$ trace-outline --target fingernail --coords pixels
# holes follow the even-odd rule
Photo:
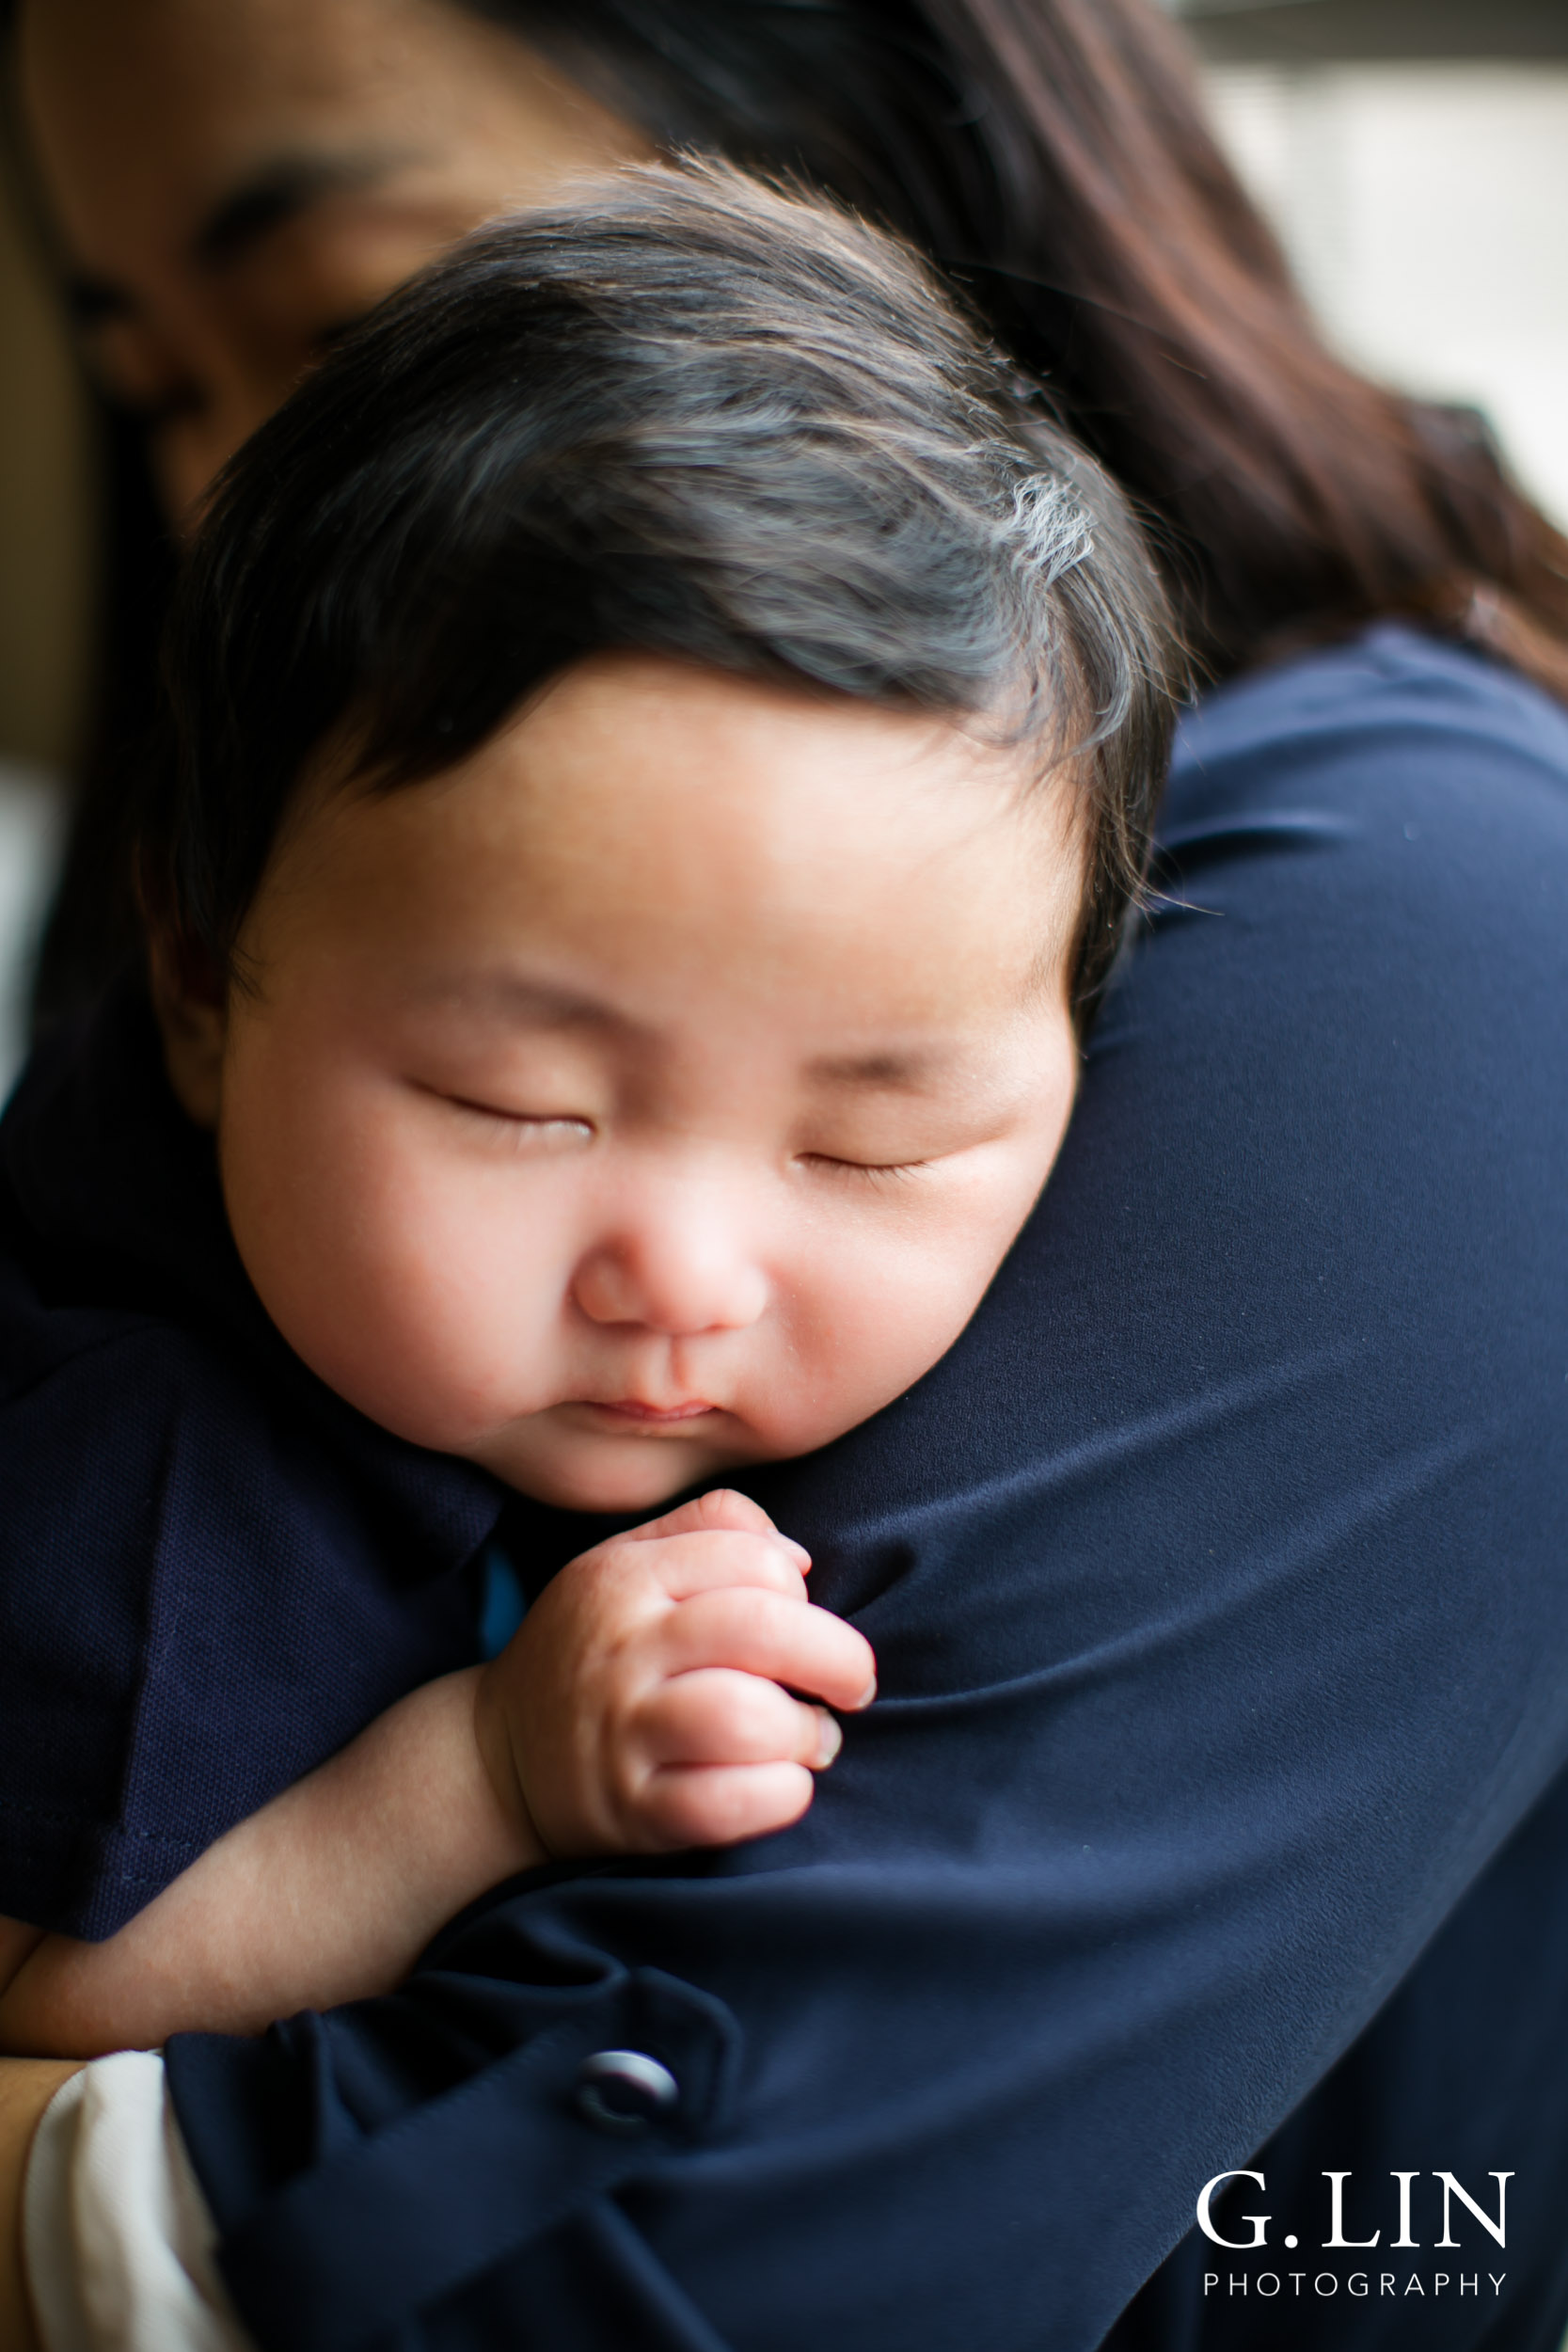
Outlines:
[[[811,1563],[811,1555],[803,1547],[792,1539],[781,1535],[779,1539],[782,1546],[803,1570],[809,1569]]]
[[[840,1726],[832,1715],[824,1710],[818,1710],[818,1736],[816,1767],[821,1769],[831,1765],[840,1751],[843,1743],[843,1734]]]
[[[878,1685],[877,1679],[874,1676],[861,1695],[854,1703],[853,1711],[860,1711],[869,1707],[877,1696]]]

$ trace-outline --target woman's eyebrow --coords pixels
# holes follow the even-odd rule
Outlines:
[[[221,274],[244,260],[270,236],[330,197],[372,185],[410,161],[407,151],[377,151],[356,154],[279,156],[258,167],[214,202],[187,241],[186,258],[195,267],[209,274]],[[80,272],[67,279],[67,300],[79,327],[89,328],[135,315],[141,305],[128,288],[89,272]]]
[[[407,154],[381,151],[355,155],[280,155],[252,171],[212,206],[188,241],[189,259],[199,268],[210,272],[225,270],[247,256],[259,243],[329,197],[371,185],[408,160]]]

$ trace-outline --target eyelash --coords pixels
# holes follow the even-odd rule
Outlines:
[[[539,1115],[514,1113],[467,1098],[443,1093],[439,1098],[459,1111],[483,1121],[488,1125],[521,1134],[526,1132],[568,1131],[590,1140],[595,1131],[591,1121],[569,1115]]]
[[[459,1110],[495,1126],[517,1134],[529,1131],[567,1130],[591,1140],[595,1131],[591,1121],[567,1116],[540,1116],[507,1112],[463,1097],[444,1093],[441,1098]],[[931,1164],[925,1160],[884,1164],[857,1162],[826,1154],[807,1152],[798,1155],[800,1164],[852,1179],[863,1179],[873,1183],[902,1183],[915,1176]]]
[[[928,1161],[919,1160],[903,1163],[873,1164],[838,1159],[823,1154],[807,1153],[800,1156],[803,1164],[817,1167],[850,1177],[862,1177],[876,1182],[902,1182],[913,1177],[930,1165]]]
[[[183,417],[202,413],[207,402],[195,387],[175,386],[165,393],[140,399],[108,392],[110,405],[150,437]],[[360,326],[368,313],[362,312],[320,328],[308,342],[309,365],[315,366]]]

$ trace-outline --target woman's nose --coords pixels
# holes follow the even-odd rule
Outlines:
[[[702,1213],[693,1202],[683,1215],[641,1222],[599,1242],[580,1262],[573,1288],[575,1302],[589,1318],[603,1325],[635,1325],[673,1338],[748,1327],[762,1317],[769,1296],[767,1274],[738,1239],[725,1232],[721,1220]]]

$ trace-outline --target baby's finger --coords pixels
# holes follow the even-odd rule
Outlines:
[[[639,1809],[646,1831],[660,1844],[674,1848],[732,1843],[790,1826],[809,1808],[815,1787],[812,1772],[796,1764],[774,1763],[747,1766],[672,1766],[649,1776]]]
[[[801,1601],[805,1589],[800,1554],[774,1534],[766,1536],[725,1530],[685,1534],[666,1538],[643,1556],[669,1597],[681,1602],[700,1592],[731,1586],[769,1589]]]
[[[870,1703],[876,1689],[876,1658],[863,1635],[827,1611],[768,1590],[724,1588],[698,1593],[667,1614],[657,1629],[657,1653],[665,1674],[674,1676],[705,1666],[730,1667],[809,1692],[844,1710],[857,1711]]]
[[[661,1684],[638,1712],[638,1745],[654,1766],[740,1764],[788,1761],[819,1771],[832,1761],[843,1742],[835,1718],[824,1708],[795,1699],[775,1683],[752,1675],[717,1667],[682,1674]]]
[[[779,1533],[768,1514],[750,1498],[736,1490],[721,1488],[708,1491],[647,1525],[629,1531],[624,1541],[656,1541],[675,1535],[724,1532],[769,1537],[795,1557],[802,1572],[810,1566],[809,1554],[800,1546]]]

